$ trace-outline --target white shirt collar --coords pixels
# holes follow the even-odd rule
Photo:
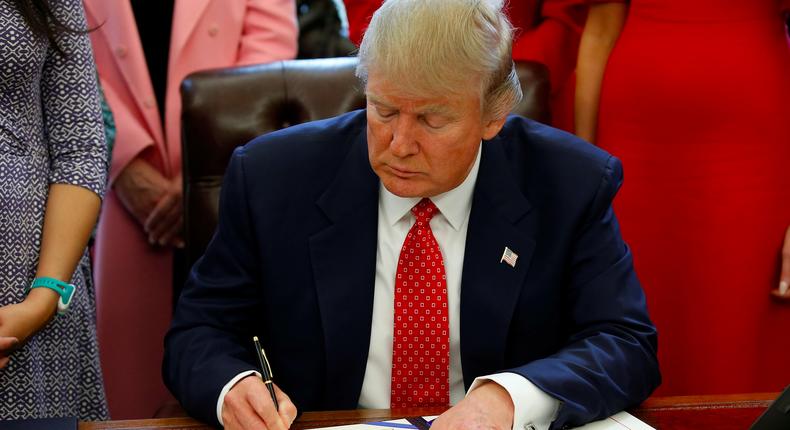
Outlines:
[[[475,185],[478,174],[481,155],[482,143],[481,141],[476,159],[469,173],[462,183],[453,189],[430,198],[440,211],[442,215],[457,232],[462,224],[471,212],[472,198]],[[422,197],[403,198],[392,193],[381,184],[379,197],[382,207],[382,211],[389,225],[394,225],[410,213],[411,208],[420,201]]]

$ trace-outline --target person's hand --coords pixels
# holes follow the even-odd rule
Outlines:
[[[785,236],[781,259],[781,267],[780,280],[778,288],[771,291],[771,294],[776,298],[785,301],[790,302],[790,227],[788,227]]]
[[[139,157],[131,161],[118,176],[113,186],[115,192],[126,209],[142,226],[169,185],[169,181],[146,161]]]
[[[115,182],[113,187],[122,204],[144,229],[150,244],[175,245],[183,244],[181,239],[175,235],[180,234],[181,226],[181,184],[180,177],[170,181],[146,161],[138,157],[129,163],[119,175]],[[168,242],[164,236],[175,230],[175,234]]]
[[[508,392],[498,384],[492,381],[488,381],[471,391],[464,399],[437,418],[431,426],[431,430],[449,430],[496,429],[506,430],[512,428],[514,416],[514,405]]]
[[[54,299],[55,293],[48,291],[37,291],[43,289],[36,289],[35,294],[29,294],[27,299],[20,303],[7,305],[0,308],[0,337],[10,337],[14,338],[21,344],[47,324],[55,314],[57,299]],[[0,351],[5,351],[1,346]]]
[[[286,394],[274,385],[276,395],[279,406],[279,414],[275,407],[269,392],[260,378],[254,374],[242,379],[231,388],[225,396],[221,414],[225,429],[230,430],[242,429],[247,430],[284,430],[288,429],[297,416],[297,409]]]
[[[182,184],[181,175],[168,182],[162,195],[146,219],[144,225],[144,230],[148,235],[149,243],[162,246],[171,245],[181,248],[185,245],[181,237],[183,221]]]
[[[8,364],[10,352],[13,350],[18,343],[18,339],[14,337],[6,336],[0,336],[0,369],[4,368]]]

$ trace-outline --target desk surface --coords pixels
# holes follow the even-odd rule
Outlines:
[[[696,430],[700,429],[737,430],[747,429],[752,422],[765,410],[778,393],[760,393],[735,395],[663,397],[651,398],[637,408],[629,412],[656,428],[663,430]],[[434,408],[415,408],[398,410],[360,410],[304,413],[292,428],[297,430],[370,421],[377,421],[408,416],[438,415],[442,410]],[[164,418],[158,419],[80,423],[79,430],[127,429],[145,430],[168,429],[191,430],[205,430],[211,428],[190,418]]]

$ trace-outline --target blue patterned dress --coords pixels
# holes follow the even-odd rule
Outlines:
[[[63,183],[81,186],[102,195],[106,180],[106,151],[94,64],[88,35],[65,33],[57,37],[58,44],[67,56],[61,56],[45,38],[33,34],[11,0],[0,0],[0,306],[21,302],[25,297],[25,287],[32,282],[37,268],[46,200],[50,183]],[[71,280],[78,287],[72,305],[65,315],[59,316],[12,355],[9,365],[0,371],[0,419],[75,416],[83,420],[107,419],[108,414],[100,368],[96,336],[95,299],[88,258],[86,252]],[[82,0],[57,0],[51,2],[54,14],[70,28],[86,29]]]

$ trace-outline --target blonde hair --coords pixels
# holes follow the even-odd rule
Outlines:
[[[483,111],[491,118],[505,117],[523,97],[511,55],[513,29],[502,10],[502,1],[492,0],[386,0],[373,16],[361,44],[356,75],[366,84],[370,69],[392,82],[396,82],[406,95],[419,97],[468,93],[470,85],[478,79],[481,85],[480,92]]]

